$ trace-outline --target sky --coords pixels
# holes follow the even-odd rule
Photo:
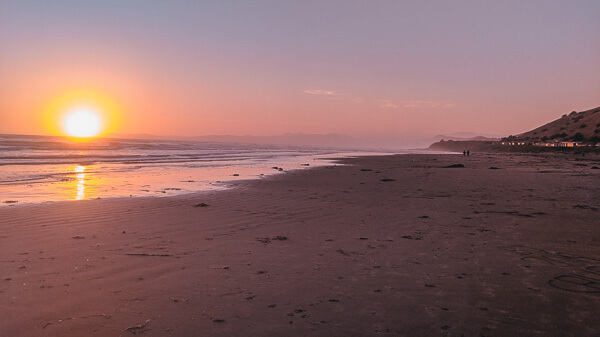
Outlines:
[[[154,0],[52,1],[0,0],[0,133],[55,134],[50,115],[58,115],[63,103],[83,92],[102,102],[98,108],[110,111],[110,131],[120,133],[189,136],[225,134],[234,135],[275,135],[285,133],[337,133],[359,137],[401,139],[469,131],[503,136],[527,131],[574,110],[579,111],[600,106],[600,0],[567,0],[491,1],[478,0],[352,1],[305,0],[299,1],[158,1]]]

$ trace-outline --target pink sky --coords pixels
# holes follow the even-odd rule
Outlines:
[[[49,134],[40,114],[52,100],[68,91],[84,88],[99,92],[119,106],[120,120],[114,132],[188,136],[218,134],[247,135],[272,135],[286,132],[339,133],[362,137],[409,138],[464,131],[506,135],[527,131],[573,110],[582,110],[600,106],[600,2],[594,1],[368,1],[258,1],[254,2],[134,1],[0,1],[0,133]]]

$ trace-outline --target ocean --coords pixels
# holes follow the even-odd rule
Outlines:
[[[327,148],[312,148],[296,146],[220,143],[147,139],[100,139],[78,143],[67,138],[48,136],[0,135],[0,207],[32,203],[119,197],[166,196],[227,188],[236,180],[257,179],[291,170],[301,169],[332,164],[331,158],[379,153],[352,151]]]

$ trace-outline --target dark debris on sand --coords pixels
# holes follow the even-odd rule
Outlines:
[[[289,240],[289,238],[285,236],[281,236],[280,235],[270,238],[257,238],[257,241],[259,241],[265,244],[267,244],[271,242],[272,241],[285,241]]]

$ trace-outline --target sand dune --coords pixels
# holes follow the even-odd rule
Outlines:
[[[0,211],[0,335],[5,336],[239,336],[394,336],[511,336],[524,335],[567,336],[596,336],[600,334],[600,251],[599,232],[600,184],[600,158],[588,156],[579,158],[544,155],[475,154],[468,158],[455,155],[411,155],[349,159],[349,165],[297,171],[256,181],[238,182],[231,190],[165,198],[135,198],[3,207]],[[443,168],[460,162],[465,168]]]

